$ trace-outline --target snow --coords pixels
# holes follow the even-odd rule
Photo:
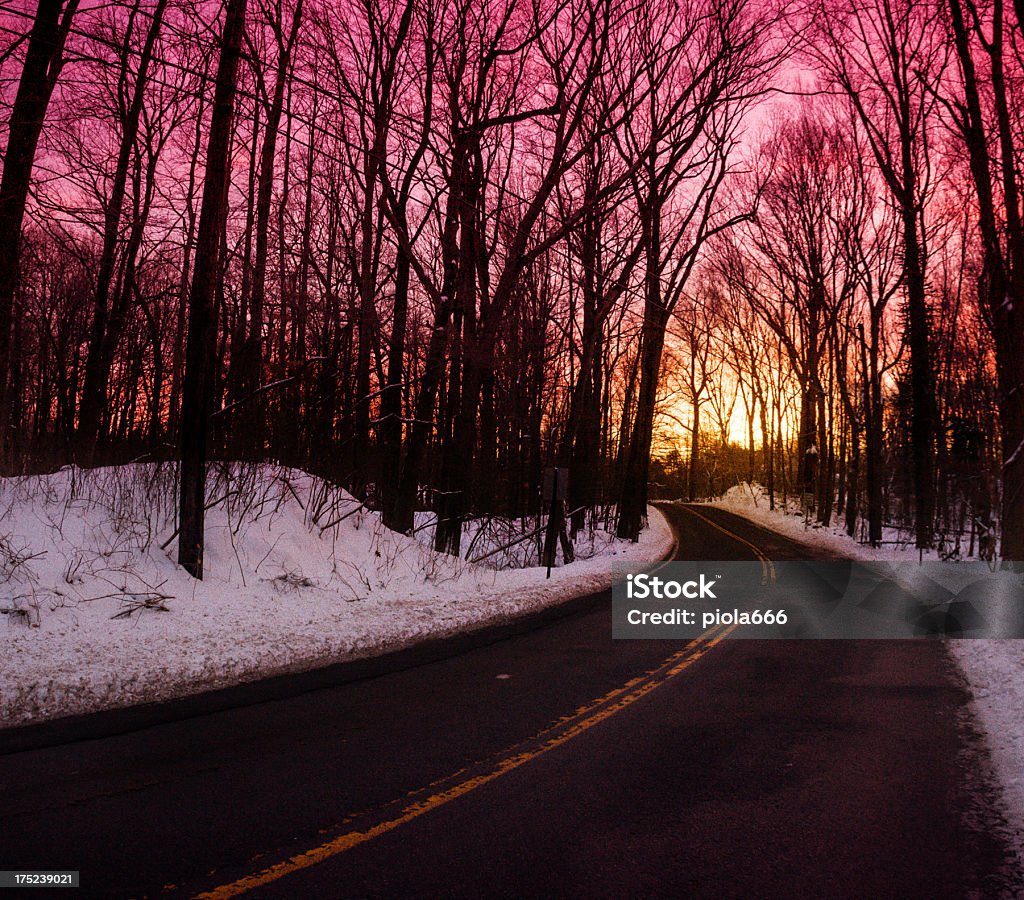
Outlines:
[[[1024,721],[1021,714],[1024,709],[1024,648],[1021,641],[1011,640],[950,641],[949,646],[970,687],[974,719],[984,735],[993,766],[1002,790],[1010,842],[1016,852],[1018,869],[1024,873]]]
[[[743,516],[760,525],[811,547],[831,554],[864,561],[915,561],[920,558],[935,560],[941,558],[935,550],[926,551],[922,556],[914,545],[914,536],[889,526],[883,529],[883,547],[873,548],[846,534],[839,516],[834,516],[832,526],[822,526],[811,517],[806,516],[792,498],[786,508],[782,508],[780,496],[776,495],[776,509],[770,509],[767,491],[759,484],[744,483],[732,487],[720,498],[709,504]]]
[[[575,547],[582,560],[555,568],[547,581],[544,568],[499,568],[516,560],[498,552],[481,565],[435,553],[422,541],[392,532],[344,491],[296,470],[268,466],[211,467],[207,496],[216,502],[207,513],[204,579],[196,582],[175,564],[175,466],[135,465],[86,471],[71,466],[51,475],[0,479],[0,722],[2,728],[51,718],[161,700],[399,649],[420,641],[498,623],[612,584],[612,561],[662,558],[674,544],[671,530],[661,513],[650,509],[650,525],[637,544],[618,541],[600,527],[580,534]],[[477,545],[482,552],[500,546],[493,522]]]
[[[1024,714],[1024,642],[1017,640],[979,640],[948,640],[947,647],[968,684],[972,699],[970,709],[975,723],[981,732],[990,755],[992,768],[1001,789],[1009,843],[1016,855],[1018,870],[1024,873]],[[798,510],[769,510],[767,494],[760,485],[741,484],[732,488],[720,499],[711,504],[741,515],[765,527],[821,550],[859,560],[917,560],[920,556],[910,540],[901,541],[895,529],[886,529],[882,539],[894,542],[875,549],[858,543],[839,528],[826,528],[807,522]],[[925,554],[924,559],[937,559],[933,551]],[[997,578],[1010,577],[1002,572],[993,574]],[[976,572],[978,563],[974,561],[968,566]]]

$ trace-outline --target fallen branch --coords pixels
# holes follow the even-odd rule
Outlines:
[[[131,600],[125,600],[122,605],[122,609],[110,618],[115,619],[128,618],[135,613],[147,609],[158,611],[171,611],[165,604],[166,600],[173,599],[173,596],[157,593],[143,595],[134,595]]]

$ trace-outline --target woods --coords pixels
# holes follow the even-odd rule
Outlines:
[[[1024,557],[1024,264],[1020,156],[1024,133],[1023,22],[1000,0],[821,0],[805,8],[732,0],[627,4],[596,0],[142,0],[78,9],[77,0],[0,6],[0,147],[0,464],[5,474],[180,458],[179,563],[201,578],[207,459],[271,460],[326,476],[405,534],[424,510],[436,513],[435,550],[462,556],[470,518],[540,516],[545,468],[568,468],[570,531],[613,516],[619,537],[636,540],[653,496],[704,499],[744,481],[763,483],[771,504],[800,500],[806,516],[878,547],[891,527],[946,556]]]

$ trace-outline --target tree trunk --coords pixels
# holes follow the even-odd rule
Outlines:
[[[189,303],[189,326],[183,384],[178,561],[195,579],[203,578],[205,490],[208,431],[215,377],[216,315],[216,282],[221,273],[221,255],[226,225],[230,172],[229,163],[238,63],[245,22],[246,0],[227,0],[224,26],[207,150],[206,175],[200,216],[192,286]]]
[[[693,400],[693,418],[691,434],[690,456],[688,466],[688,500],[693,503],[697,498],[697,478],[699,454],[700,419],[700,398]]]
[[[916,546],[921,549],[931,548],[933,541],[934,496],[933,473],[934,431],[934,405],[928,316],[925,292],[925,278],[919,233],[917,208],[911,199],[914,189],[913,185],[906,185],[905,190],[910,196],[903,201],[904,255],[907,287],[912,406],[911,436],[914,489]],[[911,164],[908,160],[904,165],[904,172],[912,172]],[[909,148],[904,152],[909,156]]]
[[[461,327],[461,335],[455,335],[458,352],[452,358],[449,396],[453,402],[451,435],[442,447],[441,489],[434,543],[435,550],[457,556],[460,552],[462,527],[472,490],[478,402],[480,393],[483,364],[477,313],[477,284],[479,255],[482,251],[478,217],[483,177],[479,137],[467,130],[458,135],[456,152],[460,165],[457,173],[453,165],[453,178],[458,178],[459,208],[459,256],[455,306],[456,321]]]
[[[660,206],[652,196],[648,206],[650,236],[647,252],[645,279],[645,308],[640,350],[640,382],[637,404],[627,452],[620,498],[617,537],[637,542],[646,518],[651,446],[665,332],[669,314],[662,296],[661,271]]]

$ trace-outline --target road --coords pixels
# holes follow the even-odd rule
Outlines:
[[[97,739],[0,755],[0,868],[79,869],[83,896],[420,897],[994,897],[1014,894],[1013,872],[982,756],[965,715],[966,693],[940,642],[703,641],[687,646],[661,641],[612,641],[609,595],[575,606],[569,615],[446,658],[363,679]],[[807,558],[803,547],[719,510],[666,507],[680,538],[681,559]]]

